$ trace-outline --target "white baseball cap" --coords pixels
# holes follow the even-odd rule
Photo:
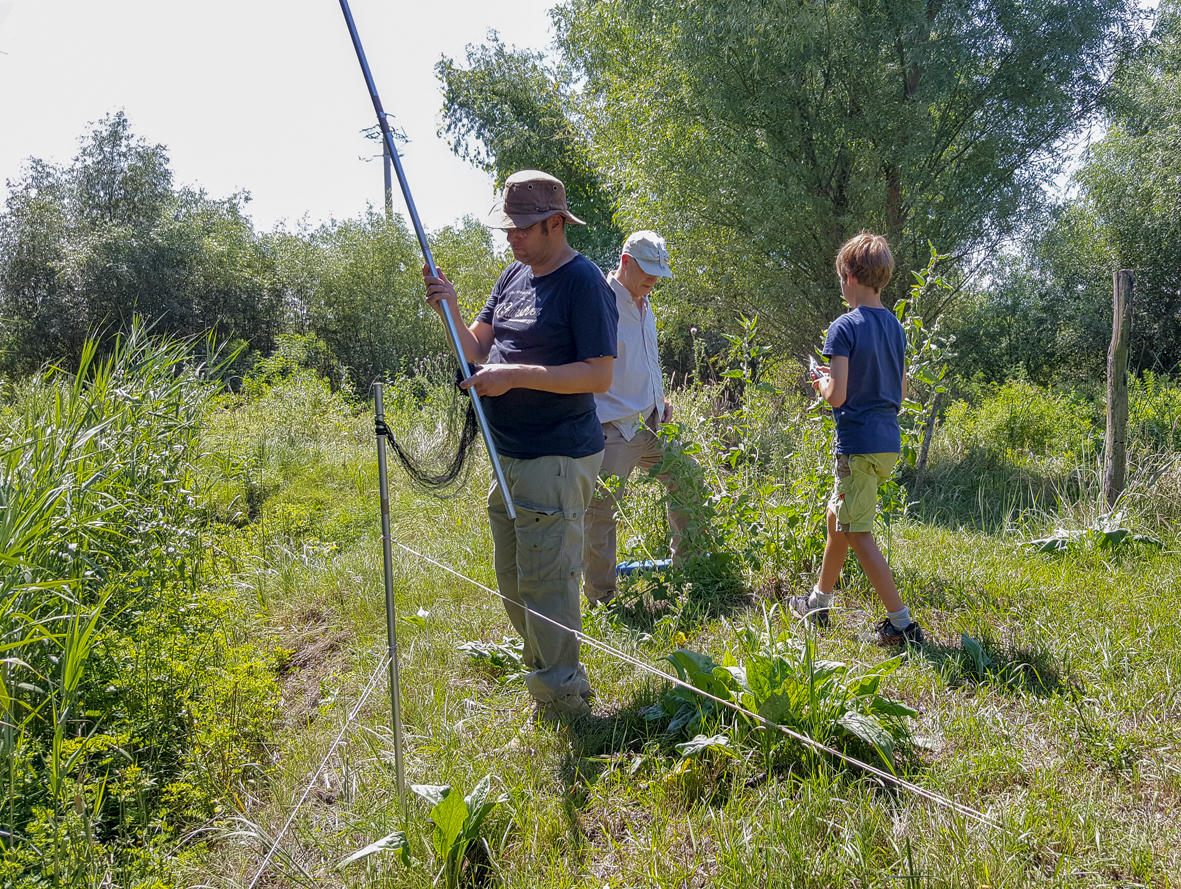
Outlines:
[[[642,230],[630,234],[623,245],[622,254],[632,257],[647,274],[671,278],[673,274],[669,266],[669,256],[664,238],[652,231]]]

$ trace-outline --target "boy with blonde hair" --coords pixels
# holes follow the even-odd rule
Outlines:
[[[826,627],[834,590],[851,547],[888,614],[873,629],[874,640],[883,645],[921,644],[925,641],[922,627],[913,621],[898,592],[889,567],[872,536],[879,486],[890,477],[902,447],[898,415],[906,393],[905,364],[906,340],[902,326],[892,312],[882,306],[880,292],[893,276],[894,261],[886,238],[863,231],[841,247],[835,264],[843,297],[850,310],[831,324],[822,350],[830,365],[820,368],[812,387],[832,406],[837,429],[834,440],[836,485],[827,509],[827,539],[819,578],[809,596],[792,596],[790,604],[797,616]]]

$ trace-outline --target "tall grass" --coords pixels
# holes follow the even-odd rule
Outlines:
[[[1095,392],[1063,392],[1013,380],[1003,385],[975,391],[972,397],[953,402],[941,420],[932,446],[929,482],[916,509],[925,519],[956,527],[1011,531],[1032,520],[1051,524],[1061,518],[1087,525],[1109,510],[1102,493],[1104,406]],[[1128,479],[1122,505],[1146,531],[1172,531],[1181,510],[1181,385],[1150,374],[1129,380],[1130,415],[1127,441]]]
[[[201,419],[214,392],[190,358],[192,343],[157,340],[138,324],[104,356],[88,343],[76,375],[52,368],[8,389],[0,415],[0,634],[4,655],[0,708],[0,765],[4,791],[0,804],[0,873],[6,883],[69,885],[135,877],[184,819],[182,800],[196,704],[211,689],[208,674],[222,659],[216,633],[226,609],[202,584],[203,559],[196,469]]]

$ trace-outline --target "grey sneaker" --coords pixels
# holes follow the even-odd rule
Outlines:
[[[920,645],[926,642],[924,630],[918,623],[913,621],[903,630],[897,630],[887,616],[874,626],[871,635],[871,640],[883,646],[911,644]]]
[[[829,627],[829,608],[810,608],[808,603],[810,599],[810,595],[793,595],[788,600],[790,609],[797,617],[822,629]]]

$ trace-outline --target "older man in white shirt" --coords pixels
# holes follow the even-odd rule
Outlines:
[[[664,239],[652,231],[638,231],[627,237],[618,266],[608,276],[608,282],[615,295],[619,314],[617,355],[610,390],[595,395],[597,414],[606,439],[601,478],[619,477],[620,483],[613,492],[600,483],[586,513],[586,567],[583,593],[592,606],[608,603],[617,591],[616,566],[617,545],[616,504],[623,499],[625,484],[634,468],[649,469],[663,459],[663,447],[656,433],[659,424],[671,420],[672,407],[665,395],[657,345],[657,331],[648,296],[661,277],[673,278]],[[669,521],[672,532],[671,550],[674,560],[686,526],[686,518],[670,508]],[[657,477],[667,485],[667,474]]]

